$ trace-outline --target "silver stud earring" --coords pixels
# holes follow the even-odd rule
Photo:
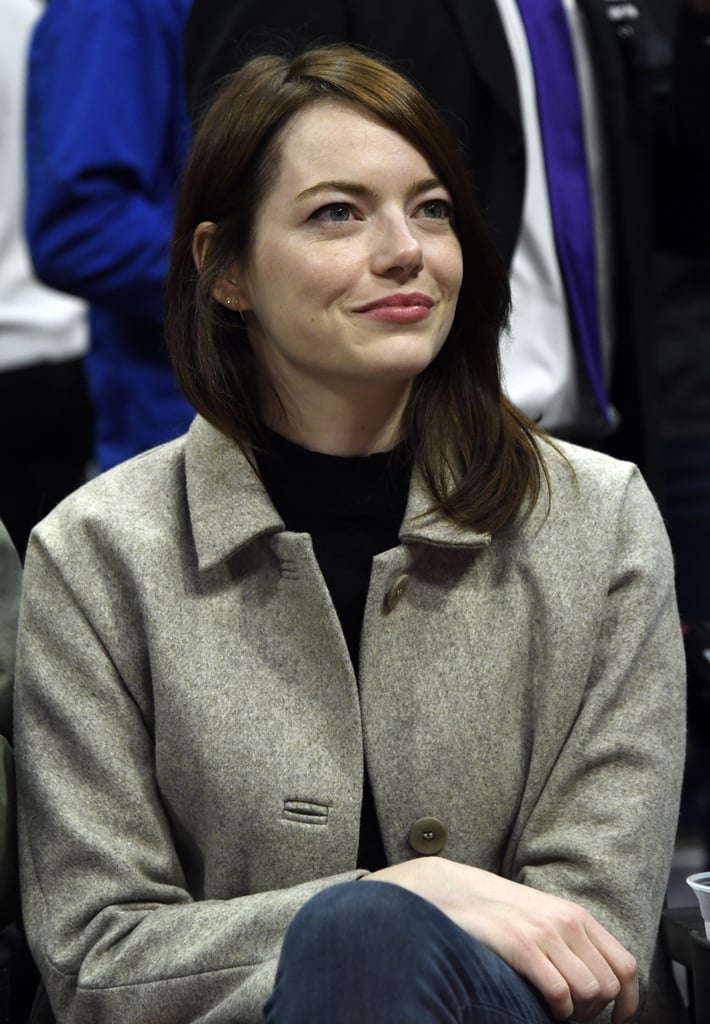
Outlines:
[[[242,323],[245,324],[245,320],[242,312],[238,302],[235,302],[236,311],[238,314]],[[225,299],[225,305],[232,307],[231,306],[232,302],[232,298],[228,295]]]

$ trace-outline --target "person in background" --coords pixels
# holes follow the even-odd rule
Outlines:
[[[3,1020],[16,1024],[25,1024],[39,980],[37,971],[27,946],[21,926],[19,884],[16,849],[15,786],[13,752],[13,688],[15,664],[17,625],[22,579],[21,564],[9,533],[0,520],[0,965],[0,1011]]]
[[[672,146],[682,159],[687,135],[708,122],[707,0],[682,0],[675,28],[676,75],[672,106],[657,104],[656,32],[649,4],[595,0],[421,0],[414,18],[408,0],[389,0],[386,19],[374,0],[308,0],[194,0],[185,36],[188,101],[195,122],[219,81],[252,53],[316,39],[361,45],[398,62],[438,105],[466,147],[480,201],[500,253],[511,272],[513,311],[509,339],[501,348],[506,391],[520,408],[552,433],[637,462],[655,491],[661,492],[650,317],[653,192],[648,177],[658,154]],[[710,245],[710,145],[706,145],[681,172],[681,195]],[[562,151],[553,128],[563,129]],[[587,180],[564,176],[569,169]]]
[[[565,1019],[666,1024],[682,1012],[667,964],[654,950],[675,832],[685,742],[684,668],[669,546],[657,507],[636,467],[550,437],[505,398],[497,355],[511,305],[507,274],[485,229],[461,152],[431,106],[407,79],[354,49],[335,47],[254,59],[228,80],[196,137],[179,201],[168,289],[166,336],[180,384],[198,411],[187,435],[98,476],[35,528],[26,560],[18,651],[16,718],[20,858],[26,928],[58,1020],[303,1024],[485,1024],[506,1019],[542,1024]]]
[[[19,904],[16,873],[14,791],[14,775],[11,742],[12,734],[12,712],[17,620],[19,606],[22,574],[19,559],[6,528],[0,523],[0,773],[0,928],[15,919]]]
[[[96,453],[101,470],[185,431],[192,412],[177,390],[163,343],[163,295],[177,184],[189,140],[182,79],[182,35],[189,0],[51,0],[36,27],[31,41],[27,118],[28,203],[25,227],[37,276],[54,287],[86,299],[91,305],[91,349],[88,360],[89,380],[96,413]]]
[[[659,390],[659,413],[664,489],[664,511],[675,560],[678,600],[684,631],[688,668],[689,750],[680,826],[680,839],[689,847],[688,856],[701,845],[703,861],[692,865],[691,871],[710,867],[710,650],[710,226],[686,200],[689,176],[696,183],[690,194],[707,190],[708,175],[701,155],[710,143],[710,119],[706,116],[688,126],[686,147],[664,151],[655,168],[662,200],[657,207],[656,248],[654,261],[653,318]],[[674,79],[688,71],[673,64],[674,14],[680,0],[675,0],[658,10],[666,46],[667,73],[664,92],[669,108],[672,103]],[[697,49],[693,59],[710,75],[710,3],[705,5],[705,46]],[[704,96],[706,110],[710,108],[710,88]]]
[[[44,286],[33,273],[23,227],[25,192],[24,120],[28,46],[32,29],[43,8],[37,0],[4,0],[0,9],[0,179],[4,188],[0,205],[0,424],[4,441],[0,455],[0,514],[22,558],[32,526],[62,498],[85,481],[92,457],[92,410],[86,382],[84,359],[88,344],[85,303]]]

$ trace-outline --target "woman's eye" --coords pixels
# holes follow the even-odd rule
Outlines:
[[[419,211],[424,217],[432,219],[448,220],[452,220],[452,206],[447,200],[439,199],[433,199],[427,201],[420,206]]]
[[[351,205],[347,203],[330,203],[318,209],[312,214],[310,219],[325,223],[343,223],[353,219],[354,214]]]

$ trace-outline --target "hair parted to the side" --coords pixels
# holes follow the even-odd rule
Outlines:
[[[282,129],[300,111],[319,100],[341,98],[363,109],[406,138],[428,161],[453,198],[455,228],[462,250],[464,277],[451,333],[435,360],[414,381],[403,418],[402,436],[432,493],[434,506],[456,521],[482,530],[496,530],[540,490],[544,471],[535,437],[542,433],[504,397],[501,388],[498,340],[508,321],[510,302],[508,277],[484,226],[462,152],[435,110],[410,81],[383,62],[348,46],[325,46],[291,57],[268,55],[252,59],[227,79],[196,134],[181,189],[167,290],[166,337],[176,374],[184,393],[201,415],[248,452],[259,440],[258,369],[240,320],[211,297],[215,286],[230,264],[248,266],[256,213],[279,169],[279,142]],[[194,230],[202,220],[217,224],[199,275],[191,251]]]

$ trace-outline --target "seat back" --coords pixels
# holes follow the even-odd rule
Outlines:
[[[704,923],[699,908],[696,906],[667,908],[662,912],[661,927],[661,938],[663,946],[669,958],[683,968],[686,976],[690,1011],[692,1024],[708,1024],[710,1020],[710,944],[705,935]]]

